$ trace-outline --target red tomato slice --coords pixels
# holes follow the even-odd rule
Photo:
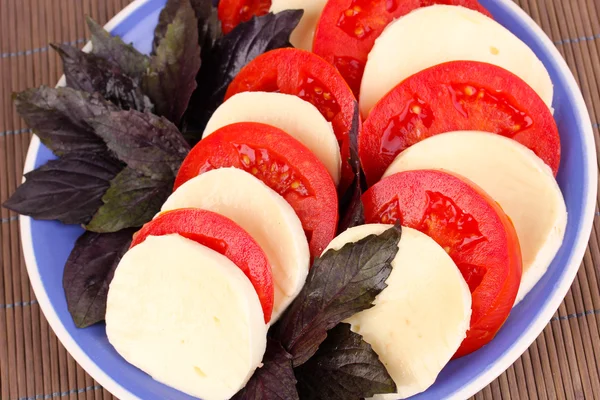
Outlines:
[[[353,178],[352,171],[347,161],[349,154],[348,132],[351,128],[355,99],[349,87],[336,69],[321,58],[310,52],[303,50],[291,48],[285,48],[267,52],[257,57],[243,68],[230,84],[226,93],[225,100],[237,93],[251,91],[278,92],[295,95],[313,104],[332,125],[339,142],[343,161],[342,172],[341,191],[349,185]]]
[[[456,5],[466,7],[480,12],[491,17],[488,11],[475,0],[341,0],[337,1],[328,1],[324,8],[315,32],[313,51],[336,67],[349,84],[354,94],[358,98],[362,78],[368,55],[372,48],[375,41],[390,22],[418,8],[437,4]]]
[[[188,208],[169,211],[161,214],[156,218],[146,224],[134,236],[131,248],[143,242],[149,236],[160,236],[172,234],[178,234],[212,249],[225,256],[240,268],[249,279],[257,293],[264,313],[265,323],[268,323],[271,319],[274,301],[274,288],[271,267],[265,254],[261,248],[256,242],[246,231],[231,220],[219,214],[205,210]]]
[[[254,16],[261,16],[266,14],[269,12],[271,5],[271,0],[220,0],[218,7],[218,17],[221,22],[223,34],[229,33],[232,29],[240,23],[248,21]]]
[[[470,61],[456,61],[438,65],[422,71],[404,80],[377,103],[365,121],[359,140],[359,155],[368,181],[371,185],[378,180],[399,153],[419,141],[440,133],[461,130],[474,130],[491,132],[512,138],[530,149],[546,163],[556,175],[560,161],[561,148],[558,130],[551,112],[535,91],[516,75],[495,65]]]
[[[228,125],[216,131],[198,143],[191,151],[182,164],[175,182],[175,189],[193,177],[213,169],[225,167],[235,167],[251,173],[282,196],[293,207],[301,222],[308,239],[312,257],[318,257],[335,236],[338,219],[338,202],[336,188],[328,171],[313,153],[298,141],[283,131],[272,126],[259,123],[246,122]]]
[[[416,229],[428,235],[447,251],[459,268],[472,293],[472,314],[470,328],[455,357],[459,357],[471,353],[491,341],[510,313],[519,288],[522,270],[520,247],[515,230],[510,220],[495,201],[473,183],[457,175],[431,170],[419,170],[398,173],[383,179],[367,191],[362,197],[366,221],[370,223],[378,222],[390,224],[400,220],[402,225]]]

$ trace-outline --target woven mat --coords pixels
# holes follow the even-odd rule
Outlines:
[[[88,37],[84,24],[83,15],[90,15],[100,23],[105,23],[132,0],[0,0],[0,202],[5,201],[21,179],[22,168],[31,135],[15,112],[10,98],[11,93],[43,84],[53,86],[62,72],[58,58],[48,47],[48,43],[65,43],[83,45]],[[59,398],[109,400],[114,398],[82,370],[60,344],[41,312],[28,280],[20,245],[17,216],[3,208],[0,213],[0,347],[0,400],[30,400]],[[543,333],[529,349],[510,369],[477,395],[475,399],[600,399],[600,272],[596,266],[600,265],[599,239],[600,220],[597,216],[583,264],[569,294]],[[599,146],[600,94],[600,0],[516,0],[536,20],[554,41],[573,71],[582,90],[592,118],[597,146]]]

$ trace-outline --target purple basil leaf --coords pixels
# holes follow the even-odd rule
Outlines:
[[[295,375],[298,381],[297,387],[302,400],[341,400],[366,398],[377,394],[396,393],[396,385],[377,355],[369,344],[363,340],[361,336],[350,330],[350,325],[342,323],[328,332],[326,340],[322,343],[314,356],[304,364],[295,370]]]
[[[339,250],[329,250],[323,255],[315,260],[303,289],[284,314],[274,329],[274,336],[293,357],[294,368],[301,365],[313,356],[327,335],[327,331],[349,317],[361,311],[372,307],[373,299],[387,286],[385,282],[392,270],[391,262],[396,255],[401,234],[401,226],[395,226],[378,235],[370,235],[355,243],[348,243]]]
[[[76,326],[80,328],[84,328],[105,320],[106,303],[109,285],[114,275],[115,270],[121,258],[129,247],[135,230],[130,229],[114,233],[106,234],[86,232],[78,239],[65,265],[63,276],[63,286],[69,311]]]
[[[296,388],[296,379],[292,368],[291,357],[277,341],[268,338],[266,351],[263,360],[263,366],[256,370],[254,374],[244,388],[234,396],[231,400],[299,400],[298,394]]]
[[[150,64],[150,58],[136,50],[132,45],[125,44],[119,37],[113,36],[99,25],[95,21],[88,17],[87,23],[91,33],[92,53],[118,66],[127,75],[135,79],[140,78],[146,71]]]
[[[106,99],[110,101],[122,109],[135,109],[141,111],[153,112],[153,106],[148,97],[144,95],[139,87],[138,80],[134,79],[123,73],[120,67],[96,55],[84,52],[74,47],[66,45],[51,45],[62,57],[64,73],[66,78],[67,86],[74,89],[90,93],[98,92]]]
[[[116,111],[90,121],[94,128],[97,135],[104,139],[109,149],[115,153],[117,157],[133,169],[153,179],[160,180],[169,180],[175,177],[182,161],[190,150],[189,146],[175,125],[170,122],[165,118],[151,114],[130,110],[128,111]]]
[[[170,4],[178,3],[177,10],[163,37],[156,48],[155,55],[151,58],[150,68],[144,76],[142,82],[143,89],[155,105],[155,113],[165,117],[177,125],[188,106],[189,101],[197,85],[195,77],[200,69],[200,48],[198,36],[198,23],[189,0],[179,0]]]
[[[217,9],[213,5],[211,0],[189,0],[196,16],[199,35],[199,43],[203,51],[207,45],[209,49],[216,39],[221,35],[220,24],[216,13]],[[172,23],[182,2],[187,0],[168,0],[161,12],[158,23],[154,31],[153,52],[154,54],[161,41],[165,37],[168,25]]]
[[[2,206],[22,214],[41,220],[58,220],[66,224],[78,224],[87,223],[102,204],[102,197],[109,187],[111,181],[122,168],[122,164],[107,154],[89,154],[81,155],[73,154],[49,162],[37,169],[26,174],[26,181],[18,187],[16,191]]]
[[[87,230],[100,233],[115,232],[132,227],[140,227],[150,220],[159,212],[162,205],[171,192],[174,180],[156,180],[138,173],[129,166],[122,171],[110,182],[110,187],[102,198],[103,204],[86,226]]]
[[[358,135],[360,122],[358,105],[355,101],[353,119],[351,129],[349,133],[350,147],[350,155],[349,162],[354,175],[354,180],[344,195],[340,197],[340,214],[342,217],[339,224],[338,232],[342,232],[352,227],[365,224],[364,208],[361,199],[363,191],[365,187],[364,176],[358,153]]]
[[[203,58],[203,62],[198,79],[198,88],[191,100],[187,115],[184,131],[189,131],[194,141],[198,141],[203,130],[211,115],[222,102],[228,86],[241,69],[256,57],[268,51],[285,47],[291,47],[289,39],[292,32],[298,24],[303,14],[303,10],[287,10],[275,14],[271,13],[251,19],[238,25],[229,33],[216,41],[212,50],[208,56]]]
[[[119,109],[98,94],[90,94],[69,88],[49,88],[43,86],[35,89],[29,89],[14,95],[17,112],[40,139],[54,154],[60,156],[70,153],[102,153],[106,151],[106,145],[95,133],[88,120]]]

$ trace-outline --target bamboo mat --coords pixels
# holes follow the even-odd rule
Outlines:
[[[11,93],[42,84],[53,86],[62,72],[58,58],[48,47],[48,43],[68,43],[82,46],[88,37],[84,24],[83,15],[89,15],[103,24],[132,0],[0,0],[0,202],[4,202],[20,181],[25,156],[31,135],[15,112],[10,97]],[[28,280],[20,245],[17,216],[3,208],[0,213],[0,347],[0,400],[75,399],[113,400],[112,396],[80,368],[58,341],[41,312]],[[600,265],[600,217],[597,216],[585,259],[571,290],[557,313],[534,344],[511,368],[477,395],[474,399],[600,399],[600,271],[596,266]],[[582,90],[592,118],[597,146],[600,146],[599,130],[600,114],[600,0],[516,0],[552,38],[573,71]]]

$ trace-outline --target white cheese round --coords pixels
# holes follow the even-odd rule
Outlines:
[[[243,92],[233,96],[225,102],[214,112],[205,129],[203,137],[206,137],[218,129],[227,125],[239,122],[255,122],[267,124],[278,128],[284,131],[306,146],[323,164],[331,175],[336,187],[339,183],[341,172],[341,159],[339,146],[331,125],[321,114],[316,107],[296,96],[279,93],[257,92]]]
[[[531,49],[511,32],[492,19],[476,11],[459,6],[435,5],[418,9],[388,25],[376,41],[368,57],[361,86],[360,107],[362,115],[366,117],[375,104],[390,90],[405,79],[422,70],[444,62],[463,60],[477,61],[491,63],[510,71],[524,80],[536,91],[548,106],[552,107],[553,86],[547,70]]]
[[[274,305],[271,323],[274,323],[302,289],[308,273],[310,258],[308,243],[300,221],[293,209],[285,199],[249,173],[235,168],[221,168],[204,173],[188,181],[178,188],[167,200],[162,208],[162,212],[175,209],[193,207],[215,212],[225,216],[234,221],[249,233],[261,247],[267,256],[273,271],[274,293]]]
[[[397,386],[398,394],[375,395],[374,399],[390,399],[406,398],[423,391],[433,384],[439,373],[455,353],[466,336],[466,332],[470,324],[471,310],[471,293],[459,270],[448,254],[431,238],[414,229],[403,227],[398,253],[392,263],[393,269],[386,282],[388,286],[376,297],[373,308],[361,312],[348,319],[353,331],[360,334],[372,346]],[[355,242],[371,234],[381,234],[392,225],[369,224],[348,229],[333,240],[328,248],[338,249],[347,243]]]
[[[305,11],[298,25],[292,33],[290,41],[294,47],[310,51],[312,50],[314,34],[322,11],[327,1],[328,0],[272,0],[270,11],[276,13],[284,10],[301,9]]]
[[[193,396],[207,400],[227,400],[245,385],[261,362],[266,348],[266,335],[267,331],[259,299],[250,282],[240,269],[224,256],[195,242],[177,235],[151,236],[127,252],[118,265],[108,293],[106,317],[106,330],[109,341],[127,361],[150,375],[156,380]]]
[[[432,136],[414,145],[398,155],[385,173],[384,177],[402,171],[424,169],[443,169],[462,175],[479,186],[498,202],[514,224],[521,248],[523,263],[523,273],[519,290],[515,304],[519,302],[533,287],[543,275],[560,247],[565,233],[567,218],[566,206],[560,189],[549,167],[529,149],[517,142],[503,136],[484,132],[460,131]]]

